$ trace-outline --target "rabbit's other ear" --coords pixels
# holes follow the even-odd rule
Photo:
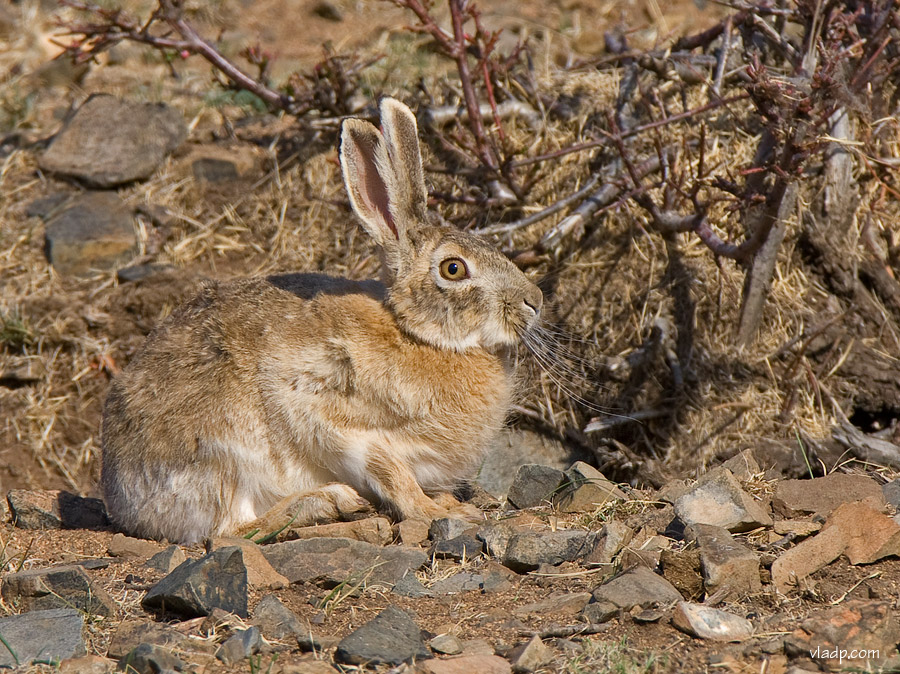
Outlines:
[[[392,196],[395,191],[391,162],[381,134],[372,124],[358,119],[348,119],[343,122],[341,134],[340,159],[344,181],[353,209],[375,241],[387,251],[396,250],[400,237]]]
[[[395,214],[404,226],[414,226],[426,219],[427,195],[419,143],[416,119],[410,109],[402,103],[392,98],[383,98],[380,105],[381,125],[393,174],[393,191],[389,196]]]

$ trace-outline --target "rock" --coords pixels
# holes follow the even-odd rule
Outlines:
[[[890,482],[882,485],[882,493],[885,500],[888,504],[896,510],[900,510],[900,477]]]
[[[780,520],[775,522],[773,528],[775,533],[782,536],[790,535],[801,538],[807,537],[816,533],[822,529],[822,523],[813,521],[789,519],[790,520]]]
[[[260,546],[250,540],[237,537],[220,537],[213,540],[209,551],[234,546],[240,547],[243,552],[243,562],[247,570],[247,581],[250,588],[267,590],[285,588],[290,582],[282,575],[276,571],[262,553]]]
[[[422,638],[421,631],[408,614],[392,606],[388,606],[372,620],[352,632],[341,640],[334,654],[335,662],[351,665],[373,665],[384,664],[395,665],[415,659],[423,659],[429,657],[429,652]]]
[[[109,188],[149,177],[169,154],[183,142],[187,135],[187,128],[181,113],[166,104],[138,103],[100,94],[91,96],[64,124],[38,162],[42,170],[74,178],[94,187]]]
[[[226,665],[233,665],[259,652],[262,642],[260,631],[258,627],[253,626],[247,629],[238,631],[226,640],[216,651],[216,657]]]
[[[82,634],[83,616],[78,610],[70,608],[39,610],[0,618],[0,633],[6,642],[0,649],[0,667],[14,667],[27,665],[37,660],[41,662],[63,660],[85,654],[85,646]]]
[[[451,517],[434,519],[431,523],[428,532],[428,538],[435,542],[446,541],[459,537],[464,533],[475,528],[472,523],[462,519]]]
[[[239,547],[226,547],[209,554],[198,560],[189,560],[185,562],[151,588],[140,603],[147,609],[163,609],[187,616],[205,616],[215,607],[245,618],[248,614],[248,572],[243,560],[243,550]]]
[[[295,638],[307,632],[300,620],[291,610],[286,607],[276,595],[270,594],[263,597],[257,605],[253,613],[252,624],[259,628],[260,632],[269,640],[281,640]]]
[[[878,483],[868,476],[839,473],[831,473],[826,476],[812,479],[783,480],[776,483],[773,502],[787,508],[786,516],[793,517],[793,513],[817,514],[826,518],[839,504],[870,499],[872,507],[880,510],[885,504],[884,494]]]
[[[416,519],[406,519],[393,526],[400,543],[405,546],[415,546],[427,540],[429,533],[429,523],[425,521]]]
[[[321,654],[323,651],[332,650],[340,643],[340,638],[328,635],[314,634],[307,629],[303,634],[297,637],[297,645],[301,651]]]
[[[798,582],[827,565],[839,557],[847,547],[847,539],[844,532],[839,527],[834,527],[828,531],[824,531],[813,537],[805,540],[785,552],[775,560],[771,566],[772,581],[778,591],[785,594],[797,587]]]
[[[674,506],[675,502],[682,496],[688,493],[693,488],[687,480],[676,479],[670,481],[657,491],[654,496],[655,500],[662,503],[667,503]]]
[[[498,559],[502,559],[513,536],[523,532],[514,526],[501,522],[489,522],[480,526],[476,532],[476,538],[484,542],[484,548],[487,554]]]
[[[496,438],[489,449],[485,453],[485,458],[474,481],[490,494],[501,500],[505,498],[519,467],[524,464],[540,464],[563,470],[570,466],[574,460],[585,458],[556,440],[534,432],[515,429],[504,429]]]
[[[161,572],[168,575],[187,559],[182,549],[176,545],[170,545],[163,550],[155,554],[146,562],[144,566]]]
[[[622,551],[618,562],[621,568],[629,568],[636,565],[641,565],[653,570],[659,567],[660,559],[663,552],[671,547],[673,540],[661,535],[653,535],[646,538],[640,544],[636,543],[643,536],[639,535]]]
[[[395,583],[391,591],[396,595],[415,598],[434,596],[435,593],[427,588],[412,574],[408,574]]]
[[[553,660],[554,655],[552,650],[545,645],[539,636],[535,635],[531,640],[514,648],[507,656],[512,666],[512,670],[518,674],[528,674],[535,671]]]
[[[165,672],[182,671],[187,664],[179,658],[170,650],[157,645],[142,643],[120,659],[118,665],[118,669],[131,673],[142,674],[161,674]]]
[[[117,279],[120,283],[134,283],[167,273],[174,272],[177,268],[173,265],[153,263],[146,263],[132,265],[118,269],[116,273]]]
[[[188,637],[167,624],[148,621],[127,621],[122,623],[117,627],[110,640],[107,652],[109,657],[118,660],[122,658],[141,644],[154,645],[177,650],[185,649],[189,641]]]
[[[71,528],[95,529],[104,528],[109,524],[103,503],[100,499],[90,498],[83,498],[65,491],[53,490],[12,490],[6,495],[14,525],[20,528],[33,530]]]
[[[510,539],[502,560],[504,565],[516,571],[523,572],[533,570],[542,564],[554,565],[567,561],[573,561],[583,558],[592,551],[596,541],[596,534],[581,530],[558,530],[560,531],[519,533]]]
[[[445,595],[471,591],[478,591],[482,589],[484,579],[482,575],[468,572],[458,572],[448,577],[434,582],[431,587],[431,592],[436,595]]]
[[[390,522],[386,518],[380,517],[371,517],[365,519],[321,525],[288,529],[285,536],[286,540],[296,540],[322,537],[337,538],[345,538],[364,542],[379,546],[389,545],[393,538]]]
[[[473,534],[464,534],[448,540],[440,540],[435,543],[429,551],[429,555],[437,559],[469,560],[476,559],[482,556],[484,546],[482,541],[478,540]]]
[[[682,600],[680,593],[666,580],[649,569],[642,566],[637,566],[597,587],[593,592],[594,602],[601,603],[605,602],[627,611],[636,606],[643,608],[650,608],[674,603]]]
[[[602,473],[592,466],[579,460],[570,469],[566,471],[563,486],[554,500],[555,505],[563,512],[593,512],[609,503],[627,501],[629,497],[613,483],[606,479]]]
[[[116,533],[110,541],[107,551],[108,554],[114,557],[149,558],[163,550],[163,546],[155,542],[126,536],[120,533]]]
[[[620,551],[631,542],[634,534],[633,530],[622,522],[614,520],[606,523],[600,531],[600,535],[594,548],[584,559],[585,566],[595,565],[604,565],[611,564],[613,560]]]
[[[752,449],[745,449],[724,462],[721,466],[727,469],[739,480],[745,481],[761,475],[764,473],[756,459]]]
[[[565,478],[565,474],[559,469],[539,464],[525,464],[518,467],[507,494],[507,501],[515,508],[524,509],[549,504],[557,493]]]
[[[835,607],[814,612],[785,639],[785,651],[789,656],[809,658],[828,671],[845,671],[849,669],[863,671],[879,671],[896,655],[896,647],[900,640],[900,629],[896,617],[896,612],[889,601],[849,600]]]
[[[138,249],[135,225],[131,211],[115,193],[101,192],[87,192],[76,197],[48,221],[45,230],[47,260],[62,275],[83,276],[95,270],[105,271],[124,265],[134,257]]]
[[[365,542],[336,538],[314,538],[267,545],[263,549],[263,554],[276,570],[292,582],[313,582],[332,587],[345,581],[352,576],[372,572],[368,579],[369,583],[395,584],[408,572],[416,570],[425,564],[428,558],[427,554],[420,549],[400,546],[379,547]]]
[[[92,581],[84,569],[76,565],[43,569],[33,569],[7,575],[4,579],[0,593],[4,601],[20,610],[31,611],[58,608],[73,608],[90,614],[110,617],[116,613],[116,604],[104,589]]]
[[[428,643],[429,647],[435,652],[447,655],[457,655],[461,653],[463,649],[462,644],[457,637],[452,634],[445,633],[432,638]]]
[[[487,562],[482,569],[483,582],[482,589],[485,593],[501,592],[512,588],[518,579],[518,575],[513,571],[495,562]]]
[[[621,610],[618,606],[606,601],[601,602],[593,602],[588,604],[584,609],[582,613],[583,618],[589,623],[594,624],[601,624],[609,621],[618,616]]]
[[[431,659],[420,662],[416,670],[416,674],[510,674],[512,669],[508,661],[490,652],[489,654],[469,655],[443,659]]]
[[[749,620],[721,610],[706,606],[681,601],[676,605],[672,618],[672,625],[690,635],[703,639],[719,641],[741,641],[753,635],[753,627]]]
[[[523,605],[513,609],[513,614],[517,616],[533,615],[576,615],[582,611],[591,599],[592,595],[588,592],[575,592],[571,593],[556,594],[538,602]]]
[[[704,587],[700,561],[700,551],[694,547],[680,550],[663,550],[660,557],[660,569],[663,577],[673,585],[681,594],[685,598],[691,601],[701,598],[704,591]]]
[[[844,551],[852,565],[869,564],[888,556],[900,556],[900,525],[888,516],[872,508],[865,502],[843,503],[832,512],[823,528],[823,532],[832,527],[837,527],[843,531],[847,539],[847,546]]]
[[[36,217],[45,220],[49,219],[55,213],[67,202],[72,198],[73,194],[68,192],[56,192],[40,197],[30,202],[25,209],[25,215],[28,217]]]
[[[699,551],[702,574],[707,595],[723,591],[723,598],[738,599],[760,591],[762,587],[760,576],[760,562],[758,556],[748,548],[732,538],[731,534],[725,528],[708,525],[696,524],[687,528],[685,532],[687,540],[695,542]]]
[[[109,674],[114,671],[116,665],[116,661],[96,655],[85,655],[83,656],[66,659],[59,663],[58,674]]]
[[[771,526],[773,522],[771,517],[760,504],[742,489],[739,483],[729,470],[720,467],[711,471],[688,492],[676,500],[675,507],[676,514],[685,525],[700,524],[707,524],[724,527],[732,532],[743,532],[764,526]]]

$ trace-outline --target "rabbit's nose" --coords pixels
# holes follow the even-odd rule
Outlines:
[[[535,316],[539,315],[543,302],[543,296],[540,290],[537,286],[531,286],[526,293],[525,297],[523,299],[524,304],[533,311]]]

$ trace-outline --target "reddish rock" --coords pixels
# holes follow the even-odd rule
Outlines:
[[[492,654],[486,655],[466,655],[443,659],[432,659],[421,662],[416,668],[416,674],[510,674],[513,669],[507,660]]]
[[[847,537],[841,529],[834,527],[804,541],[782,554],[771,566],[772,581],[779,592],[786,593],[796,588],[799,581],[837,559],[845,551],[847,544]]]
[[[823,477],[805,480],[784,480],[776,483],[774,495],[774,503],[785,512],[786,516],[793,517],[793,513],[814,513],[823,516],[829,515],[835,508],[843,503],[853,502],[868,499],[875,508],[880,509],[886,504],[881,487],[877,482],[868,476],[839,473],[832,473]]]
[[[306,539],[319,537],[346,538],[383,546],[390,544],[393,537],[390,521],[382,517],[373,517],[359,520],[289,529],[285,536],[286,540]]]
[[[900,526],[893,519],[869,506],[867,502],[845,503],[836,508],[827,521],[823,529],[827,530],[832,527],[841,528],[847,539],[847,546],[844,552],[852,564],[869,564],[888,556],[900,555]]]

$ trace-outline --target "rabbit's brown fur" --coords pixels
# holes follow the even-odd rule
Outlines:
[[[341,158],[352,206],[383,250],[388,286],[307,273],[210,285],[152,332],[143,349],[112,385],[104,411],[102,480],[108,511],[119,527],[139,535],[190,543],[215,534],[244,530],[279,502],[293,504],[298,525],[362,508],[360,495],[389,507],[398,517],[434,517],[447,512],[424,493],[447,490],[476,467],[486,446],[504,421],[511,393],[511,373],[501,353],[537,320],[541,292],[508,260],[478,238],[434,222],[425,209],[425,191],[414,118],[404,105],[388,99],[382,105],[383,135],[366,122],[347,120],[343,129]],[[441,271],[447,262],[464,267],[468,277],[450,280]]]

